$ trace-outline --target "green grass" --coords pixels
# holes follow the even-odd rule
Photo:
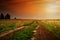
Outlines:
[[[33,30],[38,26],[38,23],[34,23],[31,25],[29,25],[30,27],[21,31],[17,32],[12,38],[11,40],[31,40],[32,37],[34,33],[33,34]]]
[[[43,26],[50,31],[53,32],[58,39],[59,40],[60,40],[60,27],[57,27],[60,25],[53,24],[47,23],[49,24],[45,23],[42,23]]]
[[[24,22],[20,24],[18,25],[20,26],[28,26],[32,24],[32,22]]]
[[[12,22],[6,21],[8,22],[2,21],[0,21],[0,33],[3,32],[16,29],[18,27],[27,26],[31,25],[32,22],[24,22],[17,24],[15,23],[17,22],[10,21]]]
[[[0,32],[8,31],[9,30],[14,30],[15,29],[17,25],[15,23],[11,23],[9,24],[0,24]]]
[[[37,27],[38,24],[39,26],[38,22],[35,21],[35,23],[31,22],[26,22],[20,23],[18,26],[16,23],[12,22],[8,22],[6,23],[5,21],[3,22],[4,21],[0,22],[0,33],[5,31],[12,30],[16,29],[17,27],[26,26],[31,26],[28,28],[18,32],[15,34],[13,35],[15,36],[12,36],[11,40],[30,40],[32,37],[34,33],[33,34],[33,30]],[[60,40],[60,25],[57,23],[52,23],[54,22],[50,23],[44,22],[42,23],[41,21],[41,23],[45,28],[54,33],[56,37]]]

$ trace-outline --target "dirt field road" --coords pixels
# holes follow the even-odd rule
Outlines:
[[[40,25],[38,29],[36,30],[35,39],[36,40],[57,40],[56,36],[51,32],[46,29],[43,25]]]

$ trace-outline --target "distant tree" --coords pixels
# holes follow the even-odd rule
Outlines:
[[[0,18],[1,20],[1,16],[0,14]]]
[[[16,18],[17,17],[13,18],[16,19]]]
[[[2,13],[1,12],[0,19],[4,19],[4,14]]]
[[[10,15],[8,14],[6,14],[5,19],[10,19]]]

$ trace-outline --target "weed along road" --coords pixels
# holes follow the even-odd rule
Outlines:
[[[46,29],[43,25],[40,25],[38,29],[36,29],[35,37],[34,40],[57,40],[56,36],[51,32]]]
[[[14,29],[16,30],[11,30],[8,32],[0,35],[0,40],[10,40],[10,39],[15,33],[24,29],[26,28],[23,26],[21,27]]]

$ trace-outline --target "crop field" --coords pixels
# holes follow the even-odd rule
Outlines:
[[[15,19],[17,20],[0,20],[0,40],[60,40],[60,20],[56,19],[58,20],[30,20],[27,19],[25,20],[26,19],[22,20]]]
[[[29,24],[33,21],[32,20],[28,20],[30,21],[26,20],[25,21],[23,20],[0,20],[0,33],[6,31],[18,28],[18,27]]]
[[[55,36],[60,40],[60,20],[45,20],[41,21],[40,25],[41,24],[48,30],[54,33]]]

